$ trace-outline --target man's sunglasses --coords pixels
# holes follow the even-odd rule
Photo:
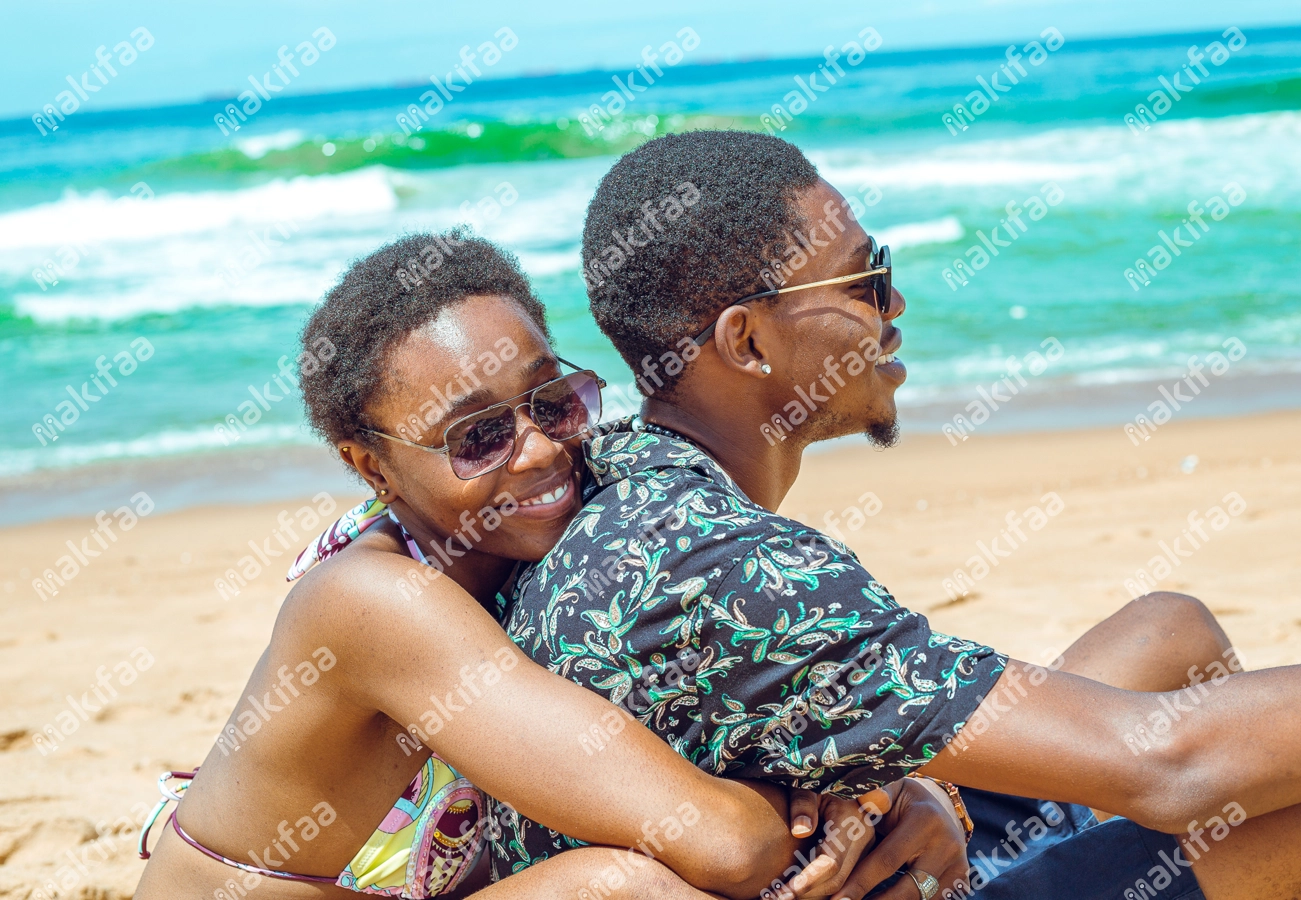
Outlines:
[[[890,308],[892,292],[892,275],[891,254],[888,246],[877,246],[875,238],[869,237],[864,271],[831,279],[769,290],[744,297],[730,305],[740,305],[751,301],[807,289],[843,284],[866,279],[873,279],[868,287],[871,291],[874,304],[882,316],[886,315]],[[717,325],[717,319],[692,340],[698,346],[703,346],[713,334]]]
[[[434,448],[375,430],[360,429],[366,433],[430,452],[447,454],[453,473],[462,480],[471,480],[501,467],[513,456],[517,438],[517,410],[527,406],[529,418],[550,440],[561,441],[571,439],[594,427],[600,420],[602,409],[600,390],[608,384],[592,371],[581,369],[574,373],[556,378],[526,392],[455,420],[445,430],[443,444]],[[557,357],[560,362],[578,370],[575,365]]]

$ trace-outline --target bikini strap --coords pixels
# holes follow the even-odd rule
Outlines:
[[[233,860],[208,849],[187,834],[178,823],[177,810],[172,813],[169,823],[180,837],[188,844],[212,859],[244,871],[260,875],[284,880],[334,884],[338,881],[337,877],[304,875],[282,872],[259,867]]]
[[[171,802],[179,802],[197,773],[197,768],[189,772],[168,771],[159,776],[158,784],[162,798],[155,806],[142,828],[138,849],[139,858],[148,860],[152,855],[147,846],[148,836],[157,819]],[[186,843],[213,859],[244,871],[264,876],[286,880],[336,884],[338,879],[332,877],[303,875],[280,872],[251,865],[227,858],[203,846],[184,831],[177,818],[179,807],[171,813],[168,823]],[[185,782],[173,791],[167,783],[173,778]]]

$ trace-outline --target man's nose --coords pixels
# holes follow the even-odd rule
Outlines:
[[[888,309],[882,317],[886,322],[897,318],[903,314],[906,308],[906,302],[904,297],[898,290],[892,286],[891,295],[891,301]]]

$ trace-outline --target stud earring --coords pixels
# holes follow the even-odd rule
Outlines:
[[[387,489],[382,489],[377,492],[381,496],[385,496],[389,493]]]
[[[765,375],[770,375],[772,372],[772,367],[768,364],[765,363],[760,366],[761,372]]]

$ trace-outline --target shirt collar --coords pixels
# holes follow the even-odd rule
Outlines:
[[[638,416],[630,416],[602,426],[597,436],[583,445],[588,468],[597,486],[604,487],[626,479],[638,473],[673,468],[693,469],[731,492],[744,497],[743,493],[728,474],[715,461],[690,439],[665,427],[643,422]]]

